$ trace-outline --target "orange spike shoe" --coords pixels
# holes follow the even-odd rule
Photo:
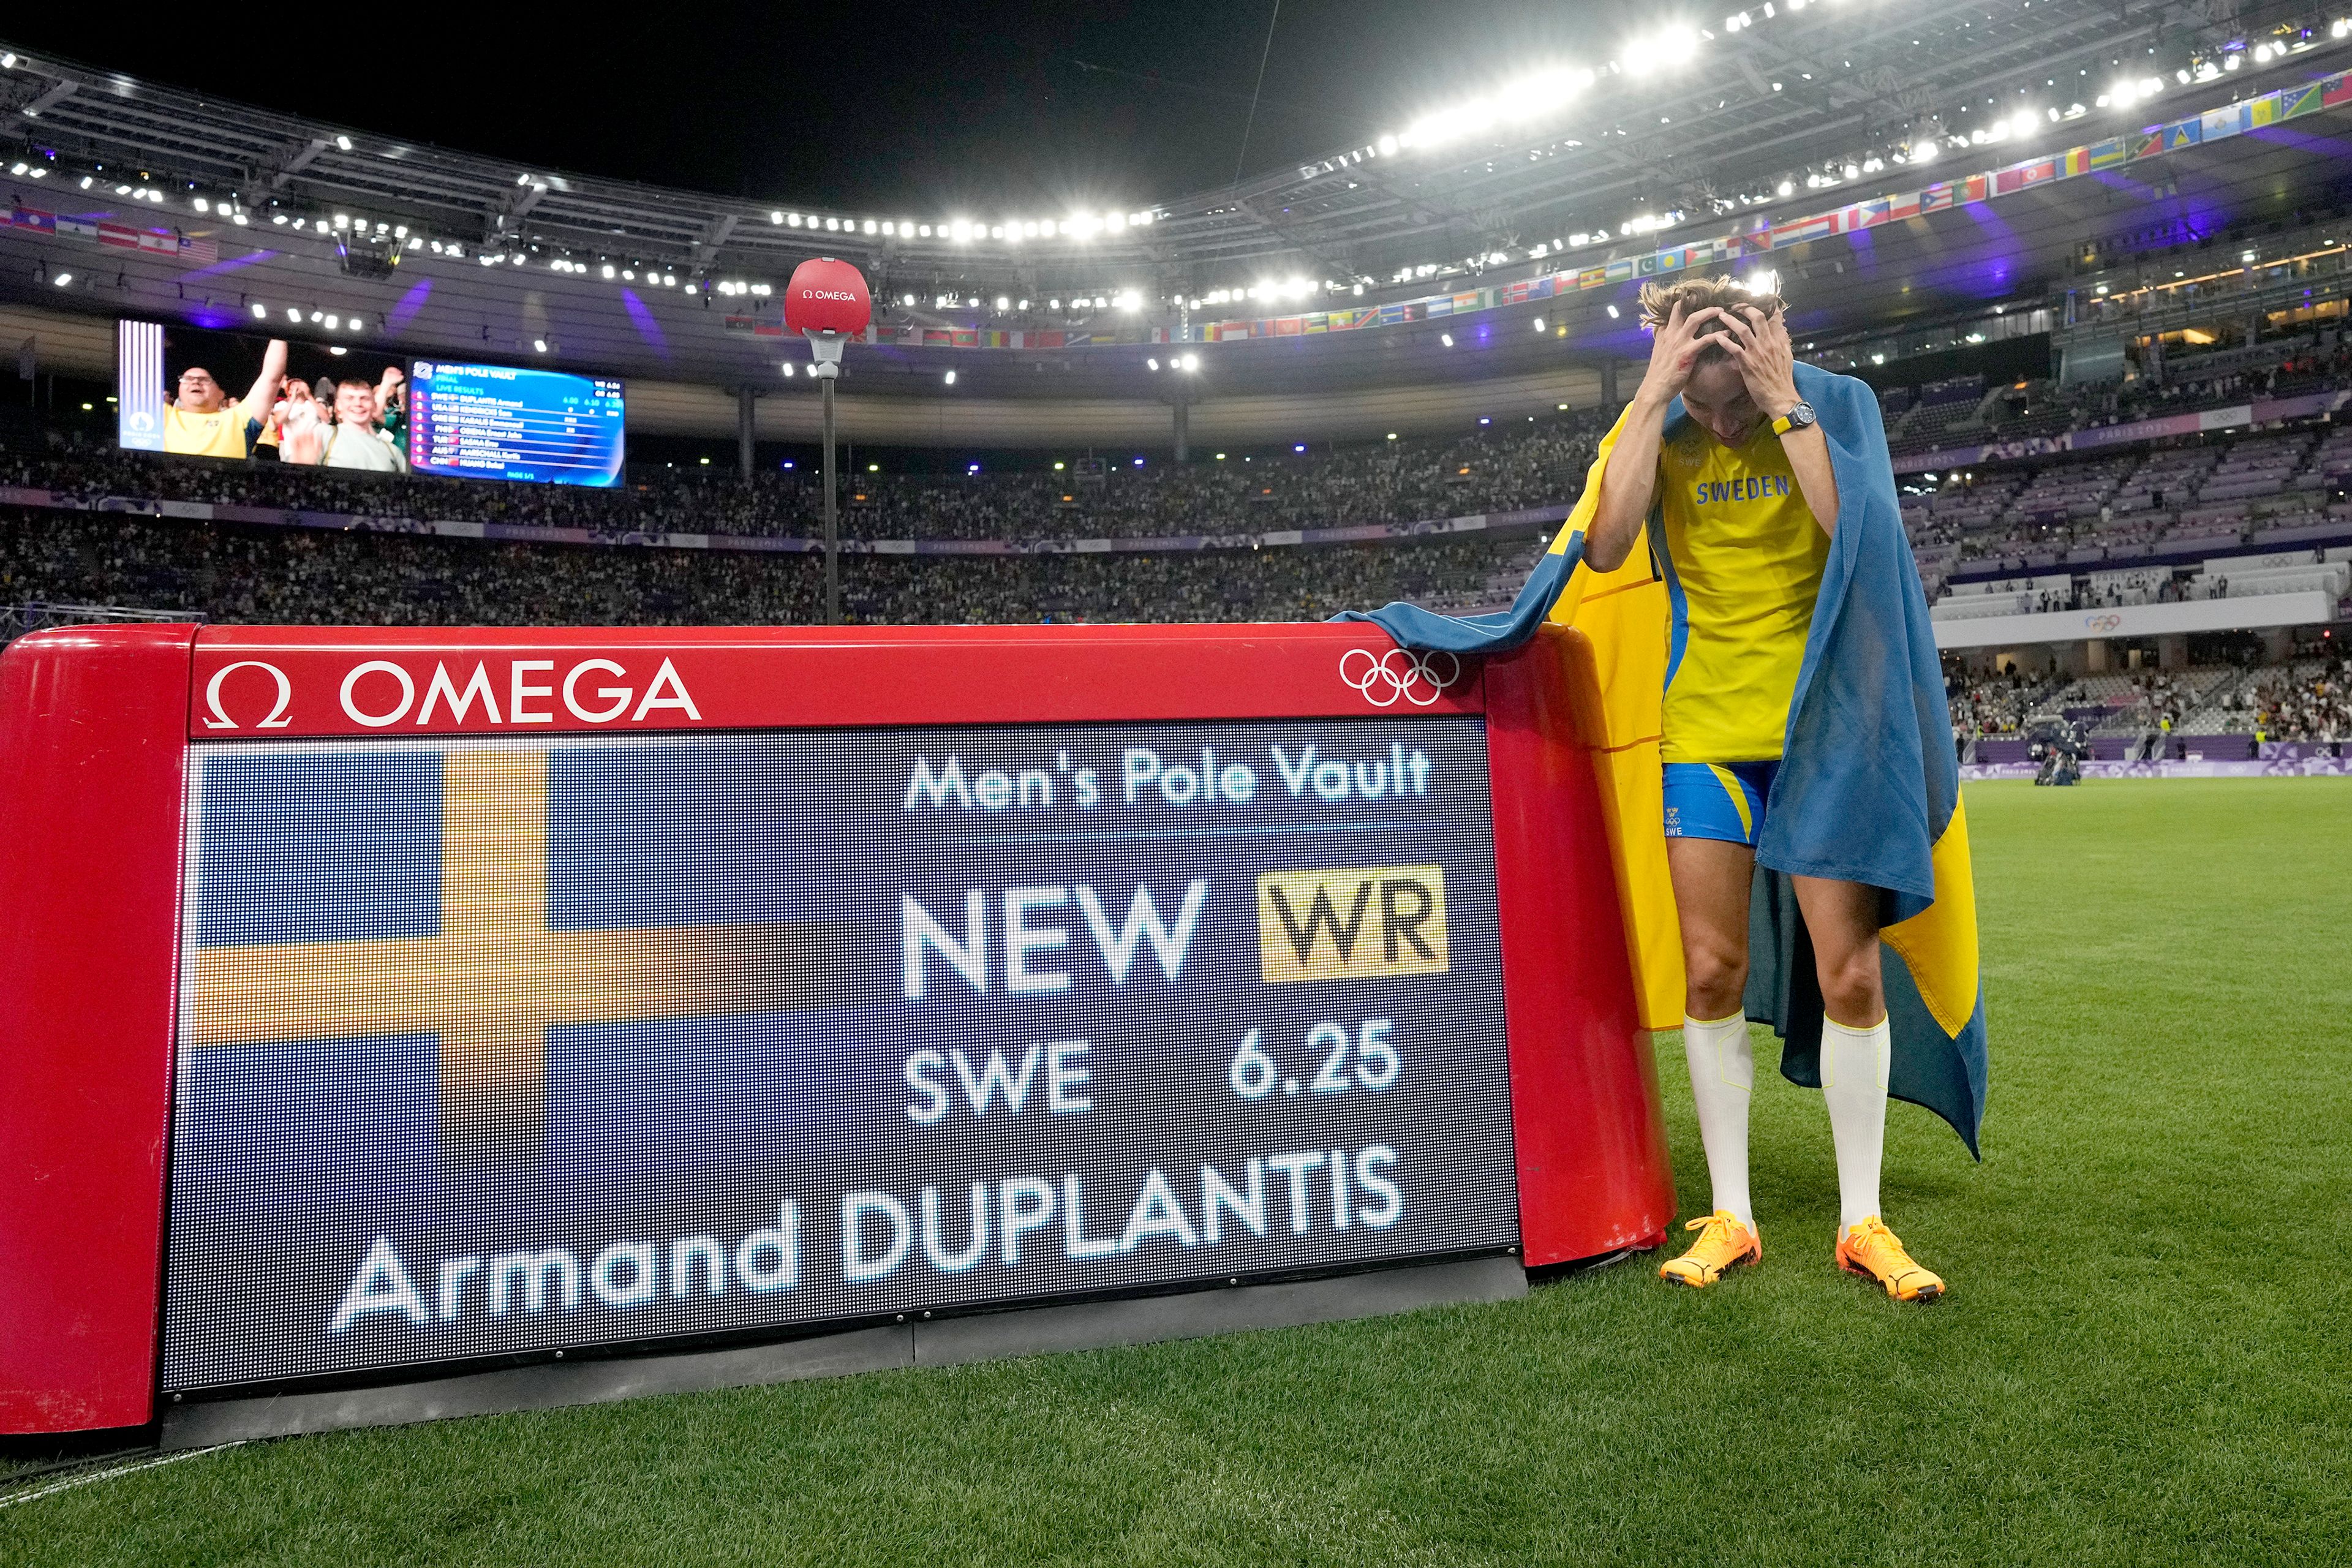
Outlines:
[[[1841,1268],[1876,1279],[1891,1297],[1902,1301],[1934,1301],[1947,1290],[1942,1279],[1916,1263],[1879,1216],[1874,1215],[1846,1229],[1838,1239],[1834,1255]]]
[[[1692,1288],[1704,1288],[1718,1281],[1727,1268],[1738,1264],[1761,1262],[1760,1236],[1727,1210],[1686,1222],[1685,1229],[1702,1232],[1696,1243],[1684,1255],[1661,1265],[1660,1278]]]

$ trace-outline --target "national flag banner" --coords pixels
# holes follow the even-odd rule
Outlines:
[[[1328,313],[1317,312],[1307,314],[1302,318],[1302,331],[1308,334],[1323,333],[1328,331]]]
[[[1453,306],[1454,313],[1469,313],[1492,307],[1491,290],[1468,290],[1455,293],[1453,297]]]
[[[2139,133],[2134,143],[2131,156],[2135,160],[2161,155],[2166,151],[2165,128],[2159,125]]]
[[[1424,300],[1415,302],[1422,304],[1426,317],[1433,318],[1450,316],[1454,310],[1453,296],[1448,295],[1430,297]]]
[[[1576,275],[1576,286],[1580,290],[1601,286],[1608,279],[1606,266],[1598,266],[1580,268]]]
[[[100,220],[96,226],[98,241],[103,246],[122,248],[136,249],[142,247],[142,238],[140,231],[129,226]]]
[[[139,234],[138,247],[149,253],[177,257],[181,255],[183,247],[180,237],[171,231],[145,230]]]
[[[1538,300],[1553,297],[1557,291],[1559,278],[1557,274],[1547,274],[1529,281],[1527,297],[1530,300]]]
[[[2129,156],[2127,143],[2123,137],[2112,137],[2094,143],[2086,149],[2088,169],[2095,171],[2118,166],[2127,161]]]
[[[1990,177],[1988,174],[1968,175],[1961,184],[1959,199],[1964,204],[1974,204],[1986,200],[1990,193]]]
[[[950,329],[950,346],[961,348],[977,346],[977,332],[971,329]]]
[[[1856,203],[1846,210],[1844,227],[1848,233],[1886,222],[1891,215],[1894,198],[1883,196]]]
[[[1832,235],[1837,232],[1837,216],[1833,214],[1822,214],[1776,226],[1771,232],[1773,245],[1776,249]]]
[[[1296,316],[1276,319],[1274,335],[1278,337],[1302,335],[1304,325],[1304,318]]]
[[[1029,347],[1043,349],[1059,349],[1065,346],[1066,333],[1062,331],[1044,331],[1028,333]]]
[[[1918,195],[1918,211],[1923,214],[1951,208],[1955,202],[1955,190],[1949,184],[1937,184],[1923,190]]]
[[[1633,259],[1630,258],[1612,259],[1605,264],[1605,281],[1629,281],[1636,275]]]
[[[2090,172],[2089,151],[2088,147],[2079,147],[2067,150],[2061,157],[2060,177],[2075,177]]]
[[[1661,274],[1683,269],[1682,253],[1678,250],[1659,252],[1650,259],[1654,262],[1653,272]]]
[[[1505,285],[1500,291],[1500,303],[1506,306],[1526,302],[1532,280],[1518,280]]]
[[[2352,73],[2340,73],[2321,82],[2322,107],[2330,109],[2352,103]]]
[[[2274,123],[2282,117],[2283,93],[2273,91],[2251,100],[2247,105],[2249,128],[2265,126]]]
[[[1328,330],[1335,332],[1353,330],[1359,326],[1368,311],[1350,309],[1327,312]]]
[[[2059,177],[2059,167],[2056,158],[2046,158],[2018,165],[2018,171],[2025,185],[2045,183]]]
[[[2203,136],[2202,121],[2196,118],[2167,124],[2161,128],[2164,150],[2168,152],[2202,143]]]
[[[9,219],[11,226],[32,229],[51,234],[58,232],[58,219],[54,214],[19,206],[12,209]]]
[[[2278,105],[2275,119],[2282,121],[2316,112],[2324,107],[2324,84],[2319,81],[2283,90],[2275,95]]]
[[[2208,142],[2242,133],[2249,127],[2250,105],[2241,102],[2210,110],[2204,112],[2200,120],[2201,139]]]

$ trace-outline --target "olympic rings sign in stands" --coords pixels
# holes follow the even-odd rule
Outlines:
[[[1397,647],[1377,656],[1368,649],[1353,648],[1340,656],[1339,678],[1375,707],[1387,708],[1402,699],[1415,706],[1432,706],[1462,674],[1459,658],[1442,649],[1425,653]],[[1444,660],[1445,673],[1440,677],[1436,661]],[[1350,660],[1363,660],[1361,666],[1352,666]]]

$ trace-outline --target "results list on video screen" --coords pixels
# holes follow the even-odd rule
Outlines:
[[[602,487],[618,483],[624,447],[624,395],[620,381],[558,373],[448,362],[417,361],[412,368],[409,439],[411,468],[419,472],[470,478],[490,478]]]

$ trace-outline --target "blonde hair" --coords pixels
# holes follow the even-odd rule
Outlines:
[[[1787,306],[1775,289],[1754,292],[1728,276],[1684,278],[1669,281],[1654,280],[1643,283],[1639,293],[1639,317],[1642,327],[1654,333],[1667,323],[1677,305],[1686,317],[1709,308],[1727,310],[1739,306],[1754,307],[1769,317],[1782,312]],[[1697,329],[1700,338],[1719,334],[1727,329],[1720,321],[1710,321]],[[1712,345],[1702,351],[1696,363],[1727,356],[1723,349]]]

